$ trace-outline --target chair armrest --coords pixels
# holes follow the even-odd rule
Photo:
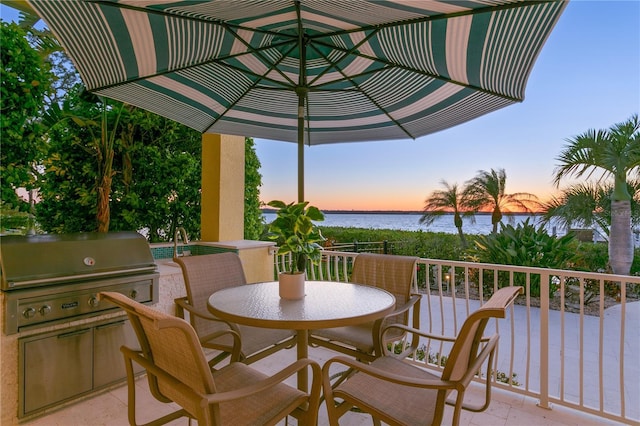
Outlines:
[[[174,303],[176,304],[176,311],[175,316],[179,317],[180,318],[185,319],[184,310],[185,310],[184,305],[188,304],[188,299],[185,295],[184,297],[174,299]]]
[[[231,391],[225,392],[218,392],[214,394],[202,394],[178,380],[174,377],[148,360],[138,351],[134,351],[124,345],[121,350],[125,355],[125,357],[139,364],[147,370],[151,374],[160,378],[165,381],[169,382],[171,387],[185,394],[205,399],[210,403],[216,404],[237,399],[259,393],[273,387],[304,368],[312,367],[312,397],[316,396],[319,401],[322,372],[318,363],[307,358],[299,360],[273,375],[263,380],[245,387]]]
[[[400,314],[409,311],[412,307],[419,312],[420,302],[422,295],[418,294],[411,294],[410,298],[406,303],[401,306],[397,306],[395,310],[391,313],[384,317],[384,318]]]
[[[173,299],[177,306],[176,312],[181,313],[180,317],[184,319],[184,311],[187,311],[189,314],[200,318],[225,324],[231,329],[239,333],[239,330],[236,324],[231,323],[214,316],[210,312],[197,309],[189,303],[187,297]]]
[[[447,336],[433,334],[420,330],[419,328],[407,326],[402,324],[391,324],[384,327],[381,332],[381,340],[384,341],[384,336],[387,331],[393,328],[401,330],[412,335],[410,345],[399,354],[394,354],[385,347],[383,347],[384,355],[389,356],[394,356],[401,359],[406,357],[415,351],[418,346],[420,337],[446,342],[455,342],[456,338]]]
[[[417,328],[412,327],[401,324],[391,324],[384,327],[382,331],[383,334],[387,332],[390,329],[395,328],[400,329],[406,332],[411,333],[418,335],[422,337],[444,341],[449,342],[454,342],[457,338],[454,336],[446,336],[429,333],[421,330]]]
[[[382,328],[383,323],[386,318],[406,312],[413,308],[412,322],[412,326],[417,329],[420,323],[420,308],[421,294],[412,294],[409,300],[401,306],[396,308],[393,312],[382,318],[375,321],[373,328],[373,346],[376,354],[380,356],[386,353],[384,334]],[[384,328],[386,329],[390,328],[389,326]]]
[[[459,385],[455,382],[436,379],[422,379],[395,374],[361,362],[344,356],[337,356],[326,361],[323,367],[323,379],[326,383],[330,383],[329,369],[331,364],[341,364],[348,367],[352,370],[356,371],[393,383],[414,387],[434,389],[460,389]]]
[[[231,354],[230,362],[235,362],[240,361],[241,357],[241,352],[242,348],[240,332],[230,329],[226,330],[222,330],[199,337],[199,340],[204,347],[206,347],[206,343],[209,342],[214,341],[219,338],[226,335],[231,335],[233,338],[233,344],[230,348],[225,346],[224,352],[227,352]]]

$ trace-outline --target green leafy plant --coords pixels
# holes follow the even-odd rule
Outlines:
[[[576,256],[574,235],[570,234],[560,237],[549,236],[542,225],[537,228],[527,220],[518,226],[502,225],[500,232],[478,236],[475,242],[475,247],[468,251],[470,259],[477,262],[499,264],[561,269],[568,269],[573,266]],[[535,297],[540,296],[540,279],[539,275],[532,275],[531,280],[531,295]],[[516,285],[524,285],[525,274],[515,273],[514,280]],[[556,290],[556,285],[549,285],[550,297]],[[493,289],[489,288],[484,289],[490,292]],[[492,280],[485,280],[489,284]]]
[[[317,207],[308,206],[309,202],[303,202],[286,204],[282,201],[274,200],[267,205],[277,209],[277,217],[269,226],[269,232],[267,236],[270,240],[276,240],[278,245],[278,255],[291,254],[287,267],[287,273],[298,273],[305,272],[308,260],[315,264],[320,261],[322,248],[320,244],[324,239],[320,231],[312,221],[324,221],[324,215]]]

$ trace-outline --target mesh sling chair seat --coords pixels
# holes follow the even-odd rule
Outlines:
[[[212,338],[219,331],[231,329],[238,333],[241,338],[241,347],[239,360],[247,364],[254,362],[279,350],[295,346],[295,332],[291,330],[279,330],[253,327],[227,322],[212,315],[207,308],[207,302],[212,293],[224,288],[246,284],[246,279],[240,258],[236,253],[230,252],[223,253],[173,258],[175,262],[181,267],[186,288],[187,296],[175,300],[178,316],[184,319],[186,310],[189,314],[189,320],[198,335],[203,347],[216,350],[221,352],[209,361],[210,365],[215,365],[231,354],[233,340],[228,334],[222,337]]]
[[[360,360],[370,362],[381,355],[380,348],[390,342],[400,339],[405,332],[395,329],[389,332],[383,342],[380,341],[380,332],[383,327],[396,323],[408,325],[409,314],[411,310],[413,328],[419,328],[420,295],[411,293],[418,259],[417,257],[362,253],[355,258],[350,282],[355,283],[369,285],[384,289],[393,294],[396,299],[396,308],[391,314],[375,321],[351,326],[314,330],[310,334],[309,343],[314,346],[321,346],[350,355]]]
[[[158,311],[130,299],[126,296],[115,292],[101,292],[100,297],[122,308],[126,311],[138,338],[141,350],[133,350],[125,346],[120,349],[124,353],[128,387],[128,411],[130,425],[136,425],[134,361],[145,368],[152,395],[160,401],[176,403],[183,408],[146,424],[160,425],[179,417],[186,416],[196,419],[199,425],[273,425],[290,415],[295,416],[301,424],[316,425],[321,388],[321,370],[317,363],[308,359],[299,360],[271,376],[265,374],[241,362],[233,362],[216,371],[211,370],[194,329],[185,320]],[[312,385],[309,393],[301,391],[282,382],[301,370],[311,368]],[[234,331],[227,330],[222,332],[238,337]]]
[[[411,343],[405,351],[396,355],[385,350],[385,354],[367,365],[344,356],[335,357],[327,361],[323,367],[323,386],[330,424],[337,425],[341,416],[354,407],[371,415],[376,423],[383,422],[390,425],[441,425],[445,404],[454,405],[453,424],[459,425],[461,409],[478,412],[489,408],[491,393],[491,369],[499,338],[497,333],[486,339],[482,337],[487,323],[492,318],[505,318],[507,308],[522,291],[523,287],[507,287],[499,290],[483,305],[466,319],[456,338],[438,336],[400,325],[391,325],[390,328],[399,328],[411,335]],[[441,375],[437,375],[404,361],[417,349],[420,337],[439,340],[453,343]],[[486,362],[487,367],[484,403],[479,406],[464,403],[464,393],[473,378]],[[344,382],[332,387],[330,373],[332,366],[347,367],[353,372]],[[457,392],[455,402],[446,399],[453,390]]]

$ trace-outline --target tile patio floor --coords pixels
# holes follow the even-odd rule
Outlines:
[[[537,407],[534,399],[516,394],[494,389],[491,406],[483,413],[463,412],[461,425],[485,425],[490,426],[515,425],[530,426],[534,425],[557,426],[615,425],[619,424],[562,407],[556,405],[551,411]],[[57,410],[47,415],[22,423],[26,426],[92,426],[97,425],[114,426],[127,425],[127,386],[121,386],[109,391]],[[148,392],[147,383],[145,379],[137,381],[138,391],[138,422],[143,423],[175,409],[176,408],[157,402]],[[296,353],[294,348],[280,352],[252,365],[268,373],[272,373],[295,360]],[[372,425],[371,418],[364,414],[350,413],[342,417],[341,425],[349,426]],[[309,356],[321,364],[336,353],[322,348],[309,348]],[[328,425],[325,404],[320,407],[319,418],[319,426]],[[483,388],[478,386],[467,394],[473,398],[482,398]],[[451,424],[452,409],[447,407],[443,425]],[[171,425],[188,425],[188,419],[175,420]],[[295,419],[290,419],[289,424],[296,425]],[[295,385],[295,378],[290,384]]]

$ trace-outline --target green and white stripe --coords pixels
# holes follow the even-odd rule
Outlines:
[[[207,2],[146,0],[29,0],[71,57],[89,91],[146,109],[201,131],[298,142],[298,89],[301,69],[305,71],[305,143],[313,145],[338,142],[414,138],[451,127],[522,100],[528,76],[543,45],[565,7],[564,1],[469,0],[465,1],[380,1],[352,0],[341,2],[317,0],[225,0]],[[306,55],[301,59],[299,29],[303,28]]]

